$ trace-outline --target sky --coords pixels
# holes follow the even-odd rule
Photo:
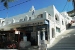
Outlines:
[[[7,17],[11,17],[14,16],[28,12],[33,5],[35,7],[35,10],[42,9],[42,8],[48,7],[48,6],[54,5],[59,12],[63,12],[63,11],[70,11],[73,10],[73,5],[72,5],[72,1],[68,2],[67,0],[30,0],[31,1],[25,2],[26,0],[16,0],[15,2],[10,2],[10,3],[8,3],[9,7],[11,7],[11,8],[6,9],[3,5],[3,3],[0,3],[0,18],[7,18]],[[20,3],[22,3],[21,5]],[[20,5],[18,5],[19,3]],[[14,6],[17,5],[17,6]],[[23,2],[24,2],[24,3]],[[66,6],[65,6],[66,5]],[[13,6],[13,7],[12,7]]]

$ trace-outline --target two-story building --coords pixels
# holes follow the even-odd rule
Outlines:
[[[45,41],[47,45],[47,47],[49,47],[51,43],[52,43],[55,38],[56,37],[62,33],[66,30],[65,22],[65,18],[61,15],[62,14],[58,12],[54,5],[51,6],[37,10],[36,11],[33,5],[31,9],[29,12],[15,16],[3,19],[3,23],[2,21],[0,27],[1,33],[9,33],[9,36],[13,39],[14,39],[19,42],[21,38],[22,40],[25,35],[27,37],[27,41],[30,41],[32,46],[33,46],[37,45],[36,46],[40,45],[40,41],[42,40],[46,40]],[[13,35],[10,34],[11,32],[12,34]],[[18,36],[19,33],[20,36]],[[13,33],[12,31],[13,29]]]

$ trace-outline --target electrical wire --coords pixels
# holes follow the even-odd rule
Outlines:
[[[67,12],[69,9],[69,5],[68,3]]]
[[[27,2],[31,1],[32,0],[27,0],[24,2],[22,2],[18,4],[14,5],[8,8],[11,8],[17,6],[18,6]],[[7,9],[3,9],[1,10],[0,11],[6,10]]]
[[[62,12],[65,8],[68,2],[67,0],[66,3],[63,9],[62,8]]]

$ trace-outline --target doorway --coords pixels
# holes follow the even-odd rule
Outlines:
[[[56,37],[55,36],[55,31],[53,27],[52,29],[52,38]]]
[[[38,41],[37,36],[36,27],[32,26],[26,27],[28,29],[25,29],[26,33],[25,34],[27,37],[27,41],[30,41],[31,42],[31,46],[37,46],[38,44],[38,43],[37,39]]]

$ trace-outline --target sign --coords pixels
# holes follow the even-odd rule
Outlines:
[[[36,22],[38,23],[26,24],[21,25],[21,27],[31,26],[42,25],[45,23],[43,22]]]

